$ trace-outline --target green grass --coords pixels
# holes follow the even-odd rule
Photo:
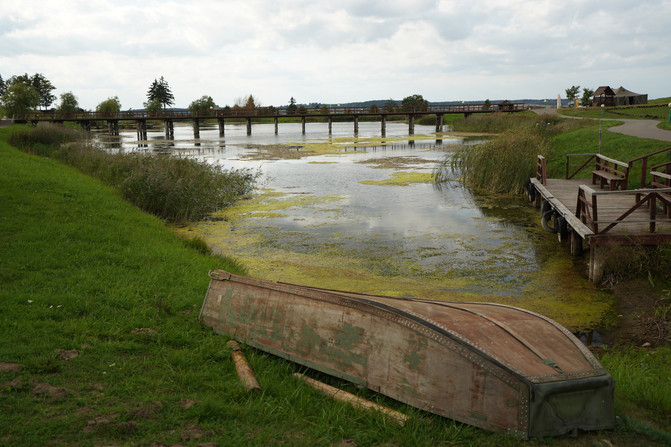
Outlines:
[[[194,159],[170,156],[154,156],[142,153],[111,152],[102,150],[94,144],[85,142],[87,134],[76,129],[43,123],[35,128],[28,126],[14,126],[8,142],[28,152],[57,159],[101,180],[119,191],[127,200],[146,211],[170,221],[199,220],[216,211],[227,206],[244,194],[251,192],[258,174],[246,169],[228,170],[219,165],[201,162]]]
[[[232,260],[210,255],[199,239],[183,240],[174,235],[158,218],[142,212],[122,199],[115,190],[56,161],[20,152],[6,144],[7,129],[0,130],[0,361],[21,364],[20,371],[0,373],[0,446],[66,446],[179,444],[192,447],[208,441],[220,446],[267,445],[447,446],[598,445],[605,438],[618,445],[665,445],[664,431],[641,421],[639,415],[658,412],[660,420],[669,405],[656,394],[668,394],[668,351],[649,352],[647,367],[638,369],[642,354],[627,351],[607,357],[609,370],[618,378],[626,371],[627,382],[643,381],[638,390],[655,389],[658,393],[634,391],[618,385],[616,395],[623,422],[615,432],[583,434],[576,438],[524,441],[503,435],[489,433],[422,412],[326,376],[316,377],[411,415],[410,422],[400,428],[378,414],[365,413],[329,399],[293,380],[291,373],[304,370],[295,364],[243,347],[262,387],[261,393],[247,394],[238,381],[224,338],[198,323],[197,314],[208,284],[207,272],[217,267],[244,274],[244,268]],[[62,350],[78,350],[78,356],[65,361]]]
[[[587,121],[587,127],[556,135],[552,139],[552,151],[548,158],[548,176],[556,178],[565,178],[566,154],[593,153],[599,152],[609,157],[625,162],[638,157],[670,146],[669,142],[632,137],[608,131],[608,128],[620,124],[616,121],[603,121],[600,128],[599,121]],[[629,189],[640,186],[641,162],[634,164],[629,175]],[[648,167],[657,163],[668,161],[668,153],[663,153],[652,158],[648,163]],[[585,168],[576,178],[589,178],[591,174],[589,169]],[[599,137],[601,133],[601,148],[599,148]]]
[[[362,393],[412,415],[412,420],[401,429],[379,415],[361,412],[330,400],[296,382],[290,375],[299,369],[296,365],[249,349],[245,349],[264,391],[249,396],[238,383],[224,338],[198,323],[197,315],[208,285],[207,271],[218,267],[243,274],[245,269],[233,261],[205,254],[201,242],[180,240],[158,219],[125,202],[114,189],[57,162],[18,151],[5,144],[8,131],[0,128],[0,324],[1,332],[0,361],[21,364],[19,372],[0,373],[0,445],[24,446],[119,445],[148,445],[154,442],[188,445],[209,441],[224,445],[329,445],[351,438],[360,446],[394,443],[401,445],[451,444],[518,445],[518,441],[495,435],[414,410],[369,393]],[[78,350],[79,356],[65,361],[60,354],[64,350]],[[39,393],[48,384],[64,395]],[[361,393],[347,384],[338,383],[351,391]]]

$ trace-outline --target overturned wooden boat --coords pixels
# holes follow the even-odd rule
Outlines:
[[[509,306],[485,303],[467,303],[367,295],[258,280],[218,270],[210,272],[211,281],[200,315],[203,323],[246,344],[320,371],[340,377],[421,409],[489,430],[510,432],[525,437],[552,436],[580,430],[608,429],[614,427],[613,379],[588,349],[564,327],[541,315]]]

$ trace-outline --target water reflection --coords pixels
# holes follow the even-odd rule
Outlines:
[[[208,220],[182,229],[188,236],[199,235],[218,251],[242,260],[253,276],[329,288],[429,298],[492,301],[520,306],[544,314],[575,330],[599,326],[613,303],[574,269],[569,255],[558,252],[556,242],[538,226],[536,211],[519,199],[495,199],[468,191],[457,179],[458,173],[440,189],[426,179],[450,153],[455,144],[473,144],[472,140],[432,136],[433,126],[416,126],[417,139],[408,139],[407,124],[387,122],[387,135],[380,138],[380,124],[360,122],[358,138],[354,136],[352,123],[333,123],[333,134],[329,136],[326,123],[310,123],[304,136],[300,124],[281,124],[276,136],[273,124],[254,124],[251,137],[246,134],[246,125],[227,125],[224,138],[219,136],[217,126],[201,126],[199,140],[194,140],[192,127],[175,125],[175,140],[166,140],[161,129],[149,130],[149,151],[160,151],[203,160],[230,168],[259,169],[263,175],[257,197]],[[121,135],[124,150],[143,150],[134,139],[134,131]],[[331,148],[305,157],[300,147],[310,144]],[[267,149],[282,146],[278,156]]]

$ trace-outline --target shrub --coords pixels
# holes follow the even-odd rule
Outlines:
[[[129,201],[144,210],[170,221],[198,220],[230,204],[241,195],[251,192],[258,174],[248,170],[227,170],[218,165],[212,165],[192,159],[167,156],[154,156],[136,153],[110,153],[86,142],[72,143],[85,136],[83,132],[58,126],[38,126],[35,130],[14,132],[9,143],[32,153],[57,159],[101,180],[116,189]]]

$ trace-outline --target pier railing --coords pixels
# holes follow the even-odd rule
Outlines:
[[[671,206],[671,187],[648,189],[641,189],[621,191],[597,191],[586,185],[580,185],[578,195],[576,216],[596,234],[604,234],[618,225],[627,225],[631,227],[633,233],[644,231],[655,233],[659,224],[671,222],[667,212],[658,215],[658,204],[665,210],[669,210]],[[648,218],[641,217],[645,214],[638,213],[633,216],[634,212],[645,207],[648,209]],[[634,204],[630,206],[625,204],[632,202],[625,199],[630,196],[634,196]]]
[[[633,159],[629,160],[628,163],[630,171],[635,163],[641,161],[640,187],[644,187],[649,184],[648,177],[649,172],[648,169],[648,165],[650,158],[658,154],[667,153],[667,157],[671,155],[671,146],[663,149],[655,151]],[[650,171],[661,171],[668,174],[671,173],[671,167],[668,166],[670,162],[666,162],[650,167]],[[664,171],[659,168],[665,166]]]

